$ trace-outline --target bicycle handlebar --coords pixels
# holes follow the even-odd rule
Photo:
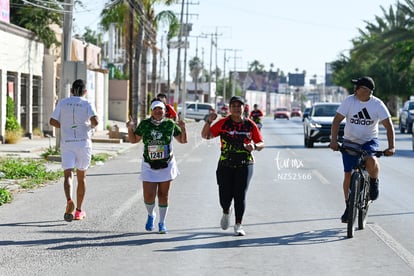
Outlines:
[[[375,153],[373,154],[377,157],[386,156],[385,154],[386,150],[380,151],[370,151],[348,147],[343,146],[343,144],[341,145],[339,145],[339,150],[340,152],[344,152],[347,150],[352,151],[359,154],[359,155],[366,156],[370,154],[368,153]]]

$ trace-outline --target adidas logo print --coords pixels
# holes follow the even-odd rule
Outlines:
[[[352,124],[363,125],[370,125],[374,123],[374,120],[372,120],[366,108],[364,108],[356,114],[350,119],[350,123]]]

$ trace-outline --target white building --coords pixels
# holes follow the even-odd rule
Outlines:
[[[0,21],[0,40],[1,42],[0,51],[0,139],[4,142],[6,115],[7,94],[13,99],[15,104],[15,111],[18,120],[26,133],[31,134],[34,128],[40,128],[44,125],[43,108],[43,92],[42,84],[43,70],[44,44],[35,38],[33,33],[17,26]]]

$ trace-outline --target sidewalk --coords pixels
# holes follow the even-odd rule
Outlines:
[[[92,137],[93,147],[93,154],[106,153],[112,155],[116,155],[135,147],[142,145],[142,143],[133,144],[123,141],[122,137],[127,136],[127,130],[124,122],[110,120],[106,123],[112,127],[110,131],[106,130],[95,132]],[[51,147],[56,147],[56,137],[34,137],[31,139],[25,137],[16,144],[0,144],[0,158],[4,157],[25,158],[42,158],[41,154],[47,151]],[[109,134],[111,131],[115,130],[115,125],[121,134],[119,138],[111,138]],[[186,120],[187,128],[196,126],[193,120]]]
[[[41,154],[45,152],[48,148],[56,146],[56,137],[34,137],[30,139],[26,137],[20,141],[16,144],[0,144],[0,157],[4,157],[27,158],[42,158]],[[132,144],[128,142],[123,142],[122,139],[113,139],[109,138],[108,130],[96,132],[92,137],[93,145],[93,154],[103,153],[107,153],[111,155],[115,155],[131,148],[137,146],[137,144]]]

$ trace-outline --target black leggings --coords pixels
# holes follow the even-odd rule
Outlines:
[[[234,199],[235,219],[237,223],[241,223],[244,214],[245,208],[245,203],[246,193],[251,179],[253,174],[253,164],[250,165],[236,168],[229,167],[219,166],[216,171],[217,182],[219,189],[219,198],[222,209],[226,211],[229,210],[233,199]]]

